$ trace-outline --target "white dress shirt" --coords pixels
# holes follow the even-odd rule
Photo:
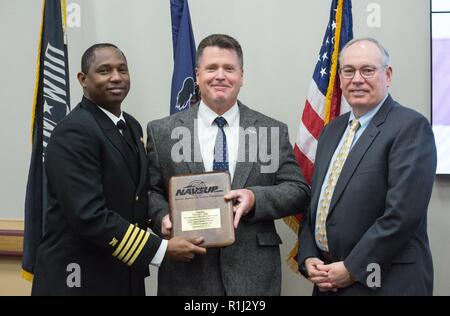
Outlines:
[[[219,130],[218,126],[213,122],[219,115],[212,110],[201,101],[198,109],[197,126],[197,132],[199,140],[199,145],[204,167],[207,172],[213,170],[214,152],[214,148],[217,134]],[[227,144],[228,154],[229,170],[232,182],[234,174],[238,155],[239,139],[239,132],[240,114],[238,106],[236,102],[228,111],[221,115],[227,122],[224,128]]]
[[[152,259],[150,263],[151,264],[155,266],[159,267],[161,263],[164,258],[167,248],[168,242],[167,240],[163,239],[156,253]],[[123,116],[123,112],[121,110],[120,116],[118,117],[109,111],[99,106],[99,107],[112,121],[116,126],[119,121],[122,120],[126,123],[126,122]],[[119,130],[120,134],[121,133],[123,131]]]
[[[118,117],[111,112],[99,106],[98,105],[99,109],[100,109],[111,119],[115,126],[117,126],[117,123],[121,120],[123,120],[126,124],[126,122],[123,116],[123,112],[121,110],[120,116]]]

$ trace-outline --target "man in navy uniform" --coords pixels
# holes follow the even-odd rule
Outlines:
[[[159,265],[165,257],[185,261],[192,260],[194,253],[203,254],[207,251],[198,246],[202,239],[188,240],[177,237],[167,241],[147,231],[148,215],[148,180],[147,159],[143,143],[142,130],[137,120],[121,110],[121,104],[129,91],[130,80],[126,58],[120,49],[111,44],[95,44],[82,55],[81,70],[77,77],[83,89],[84,96],[80,104],[62,120],[53,132],[48,145],[45,158],[48,185],[49,207],[45,223],[46,229],[38,252],[32,294],[37,295],[145,295],[144,280],[149,264]]]

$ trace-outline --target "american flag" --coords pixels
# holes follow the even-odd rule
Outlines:
[[[338,74],[338,54],[341,48],[349,41],[353,38],[352,23],[351,0],[333,0],[331,4],[329,20],[317,61],[307,99],[305,103],[294,149],[295,154],[299,165],[307,181],[311,184],[314,167],[315,156],[318,139],[325,125],[342,113],[347,112],[349,108],[347,104],[341,104],[341,92]],[[294,272],[298,271],[297,255],[299,246],[297,242],[286,260]],[[302,219],[301,215],[287,217],[284,219],[285,223],[297,234]]]

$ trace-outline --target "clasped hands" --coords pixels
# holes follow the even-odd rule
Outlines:
[[[353,284],[355,281],[347,269],[342,261],[336,262],[329,264],[324,264],[324,262],[318,258],[309,258],[305,260],[305,264],[306,270],[308,274],[308,279],[318,287],[319,291],[324,292],[332,291],[333,292],[337,292],[339,288],[345,288]]]

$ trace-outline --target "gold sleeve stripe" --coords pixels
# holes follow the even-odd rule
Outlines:
[[[134,228],[134,226],[130,224],[130,225],[123,238],[113,254],[114,258],[115,257],[119,254],[129,237],[129,236]]]
[[[145,233],[145,231],[141,229],[140,230],[139,236],[136,239],[131,248],[128,252],[128,253],[122,261],[125,263],[127,263],[130,258],[133,254],[141,241]]]
[[[140,230],[139,228],[135,226],[131,236],[130,237],[123,249],[120,253],[117,258],[120,260],[122,260],[129,250],[135,241],[137,235]]]
[[[27,271],[22,269],[22,278],[30,282],[32,282],[34,277],[34,274],[31,273]]]
[[[141,242],[138,248],[131,259],[127,264],[130,266],[134,263],[136,259],[141,252],[143,248],[147,242],[150,236],[150,234],[149,232],[145,232],[145,236],[143,240]]]

